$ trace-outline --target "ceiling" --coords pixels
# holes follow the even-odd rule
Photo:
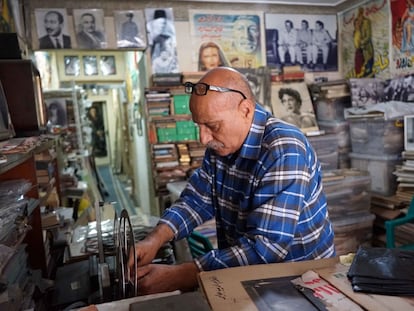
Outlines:
[[[347,1],[348,0],[227,0],[226,3],[247,3],[268,4],[272,4],[295,5],[302,5],[321,6],[325,6],[334,7],[338,5]],[[221,0],[189,0],[188,1],[201,2],[224,2]],[[183,1],[187,1],[187,0],[180,0]]]

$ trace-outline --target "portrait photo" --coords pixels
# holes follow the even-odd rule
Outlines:
[[[79,76],[80,74],[80,60],[78,56],[74,55],[65,55],[64,57],[64,61],[65,75],[72,76]]]
[[[49,8],[43,9],[35,9],[36,26],[38,37],[38,49],[68,49],[72,48],[72,40],[69,34],[68,29],[68,19],[66,9],[62,8]]]
[[[197,10],[189,10],[190,18],[190,31],[193,50],[192,62],[195,70],[207,68],[205,59],[203,62],[203,53],[206,48],[205,53],[215,54],[215,60],[221,59],[221,63],[226,63],[233,67],[242,68],[257,68],[266,65],[265,53],[263,16],[263,12],[248,12],[241,11],[217,14],[217,11]]]
[[[265,17],[267,65],[281,69],[285,66],[300,65],[302,70],[311,72],[322,71],[338,71],[338,56],[337,19],[335,15],[279,14],[267,13]]]
[[[153,73],[175,73],[179,72],[177,52],[176,30],[174,25],[173,10],[172,8],[165,8],[159,9],[145,8],[145,14],[147,33],[147,37],[151,60],[152,70]]]
[[[67,114],[66,99],[64,98],[49,98],[44,100],[47,108],[48,123],[49,121],[51,125],[52,126],[57,126],[66,127],[67,125]]]
[[[105,31],[104,24],[104,11],[101,9],[74,9],[73,14],[76,37],[77,47],[83,49],[99,49],[106,48],[107,44]]]
[[[305,134],[310,132],[319,130],[319,126],[318,126],[315,113],[308,88],[305,82],[296,82],[294,83],[272,84],[271,89],[271,95],[273,114],[280,119],[296,126],[302,130]]]
[[[114,11],[114,20],[116,32],[117,42],[117,47],[122,48],[145,48],[147,44],[146,43],[146,27],[145,22],[144,15],[143,11],[139,10],[124,10],[122,11]]]
[[[85,76],[99,75],[98,74],[98,69],[97,56],[91,56],[87,55],[82,57],[83,63],[83,72]]]

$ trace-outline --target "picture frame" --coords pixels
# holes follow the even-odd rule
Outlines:
[[[93,76],[98,75],[98,67],[97,56],[95,55],[84,55],[83,57],[82,55],[83,69],[83,74],[86,76]]]
[[[146,31],[146,27],[144,13],[142,10],[119,10],[114,12],[114,20],[116,35],[116,44],[118,48],[132,48],[145,49],[147,45]]]
[[[112,55],[101,55],[99,59],[99,63],[100,73],[105,76],[112,75],[116,75],[116,64],[115,57]]]
[[[65,75],[70,76],[79,76],[80,74],[80,61],[79,56],[75,55],[64,55],[64,61]]]

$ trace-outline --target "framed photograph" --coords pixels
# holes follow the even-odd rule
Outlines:
[[[64,61],[65,75],[70,76],[79,76],[80,74],[80,60],[78,56],[74,55],[65,55],[64,57]]]
[[[292,124],[298,127],[306,134],[319,130],[309,91],[305,82],[299,82],[295,83],[272,84],[271,89],[272,106],[274,115],[282,120]]]
[[[114,20],[116,32],[117,42],[117,48],[146,48],[146,28],[144,15],[143,11],[139,10],[128,10],[126,11],[114,11]]]
[[[49,98],[44,100],[47,108],[47,112],[48,120],[52,126],[57,126],[66,127],[67,125],[67,114],[66,99],[64,98]]]
[[[38,49],[68,49],[72,48],[72,40],[69,34],[68,29],[68,19],[66,9],[62,8],[44,8],[40,9],[35,9],[35,15],[36,25],[38,37]]]
[[[337,20],[336,15],[318,15],[296,14],[277,14],[269,13],[265,15],[266,45],[267,65],[282,69],[286,65],[300,65],[304,71],[338,71],[338,55]]]
[[[99,66],[101,74],[105,76],[112,75],[116,75],[116,64],[115,57],[111,55],[105,56],[107,55],[102,55],[104,56],[100,56]]]
[[[76,40],[78,48],[85,49],[101,49],[107,47],[107,43],[104,25],[104,13],[103,9],[74,9],[73,14],[76,36]]]
[[[83,56],[83,71],[85,76],[87,76],[98,75],[98,69],[97,56],[93,56],[85,55],[87,56]]]

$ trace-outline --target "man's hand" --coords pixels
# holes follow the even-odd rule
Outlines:
[[[137,272],[138,282],[138,294],[143,295],[180,290],[184,292],[194,290],[197,286],[197,275],[199,271],[194,261],[177,265],[171,265],[151,264],[138,268]]]
[[[173,239],[174,235],[171,229],[165,224],[161,224],[156,226],[152,232],[148,234],[146,238],[140,242],[136,243],[135,247],[131,252],[129,256],[128,265],[131,269],[134,265],[134,257],[132,252],[135,251],[137,263],[138,266],[143,266],[148,264],[152,262],[156,255],[159,249],[168,241]]]

